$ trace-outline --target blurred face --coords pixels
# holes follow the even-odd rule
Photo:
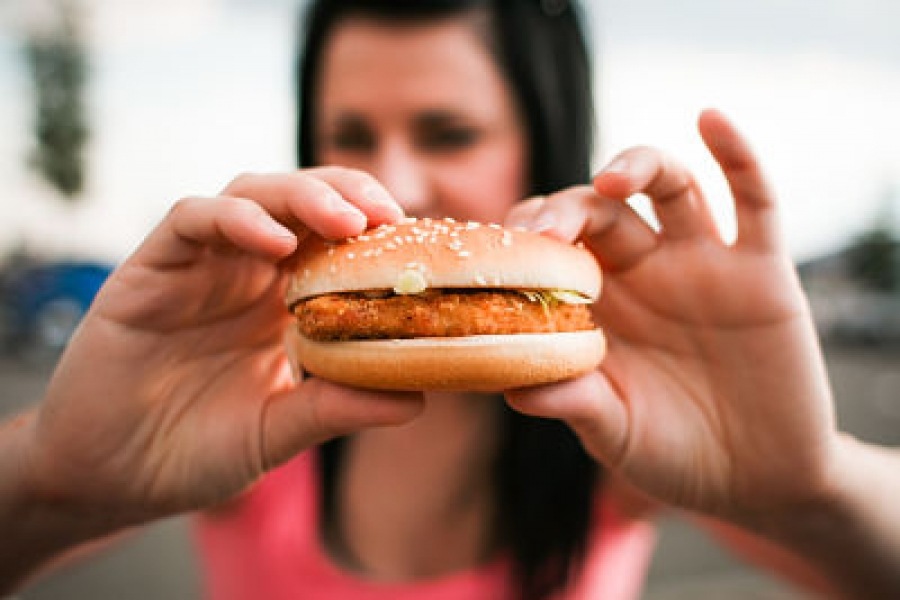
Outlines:
[[[380,180],[411,215],[500,222],[513,204],[524,196],[526,189],[526,145],[524,131],[510,93],[493,59],[467,20],[449,19],[426,24],[396,25],[357,17],[338,26],[325,48],[318,109],[317,152],[322,164],[336,164],[368,171]]]

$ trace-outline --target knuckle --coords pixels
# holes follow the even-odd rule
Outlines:
[[[226,193],[231,190],[238,190],[245,189],[253,184],[259,178],[259,174],[254,172],[247,171],[240,173],[231,180],[225,189]]]
[[[324,439],[328,439],[340,433],[338,429],[333,426],[331,420],[325,412],[327,412],[327,400],[323,397],[326,393],[322,381],[314,378],[310,378],[305,382],[309,389],[308,396],[308,429],[312,438],[317,440]]]
[[[334,165],[323,168],[323,173],[329,176],[333,179],[355,187],[363,187],[373,185],[380,185],[376,178],[370,174],[360,170],[344,166]]]
[[[641,154],[656,157],[662,156],[663,152],[657,147],[645,144],[639,144],[629,149],[621,154]]]
[[[189,196],[187,197],[183,197],[175,201],[168,210],[168,217],[174,219],[179,219],[187,213],[193,212],[193,210],[202,202],[201,198]]]
[[[223,196],[215,199],[217,212],[226,213],[233,213],[238,212],[251,214],[261,212],[262,208],[254,201],[242,198],[236,197]]]

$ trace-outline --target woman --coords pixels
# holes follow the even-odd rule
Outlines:
[[[6,587],[77,543],[175,512],[218,505],[201,523],[201,537],[212,598],[635,597],[648,550],[647,529],[633,516],[650,501],[686,509],[746,555],[814,589],[854,596],[892,597],[900,591],[897,453],[857,443],[835,431],[828,385],[806,305],[776,228],[772,196],[745,142],[718,112],[703,113],[699,131],[732,187],[739,235],[733,246],[721,243],[698,186],[679,164],[650,147],[624,151],[588,185],[589,73],[572,8],[565,4],[512,1],[315,2],[301,70],[300,155],[307,168],[288,175],[242,175],[215,198],[182,201],[106,285],[55,373],[42,406],[6,425],[0,438],[0,522],[10,544],[0,557]],[[504,394],[509,407],[550,421],[521,419],[494,399],[355,391],[312,378],[293,384],[279,340],[288,319],[281,301],[297,235],[347,236],[402,216],[397,203],[409,214],[508,222],[588,246],[605,268],[605,290],[595,312],[611,343],[601,369],[570,382]],[[651,197],[661,226],[655,231],[622,201],[636,192]],[[336,435],[353,433],[337,446],[294,455]]]
[[[299,152],[303,166],[340,165],[374,174],[409,215],[499,222],[520,199],[589,181],[592,127],[590,67],[573,9],[549,14],[536,2],[491,3],[474,1],[386,2],[314,2],[306,21],[306,42],[299,71]],[[582,559],[593,528],[598,481],[596,464],[584,452],[571,430],[561,422],[528,418],[505,407],[500,399],[428,397],[424,415],[394,435],[378,432],[328,444],[321,455],[323,534],[332,555],[349,568],[378,579],[437,579],[464,566],[470,581],[474,566],[486,563],[491,574],[498,548],[510,553],[517,588],[523,597],[540,598],[563,586]],[[353,529],[372,531],[385,516],[350,505],[354,493],[365,496],[365,507],[390,502],[401,515],[390,522],[407,521],[408,532],[385,532],[384,538],[407,536],[401,540],[355,539]],[[211,582],[224,589],[239,586],[220,565],[238,547],[224,541],[209,545]],[[634,531],[638,554],[631,558],[634,583],[650,549],[645,531]],[[300,505],[306,497],[296,489],[305,472],[300,468],[295,478],[284,477],[274,498],[293,493]],[[426,589],[457,597],[468,596],[445,578]],[[458,549],[444,542],[430,558],[429,539],[457,539]],[[408,556],[391,556],[385,546],[404,543]],[[499,585],[477,591],[481,597],[501,597]],[[391,453],[399,442],[416,449],[416,455]],[[229,533],[220,519],[208,539]],[[267,535],[262,527],[241,534],[243,538]],[[260,538],[258,552],[278,553]],[[274,520],[275,507],[259,507]],[[388,598],[398,591],[380,586]],[[423,490],[441,490],[433,499]]]

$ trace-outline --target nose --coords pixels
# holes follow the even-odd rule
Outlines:
[[[374,174],[400,204],[409,216],[430,216],[435,209],[425,163],[408,144],[401,140],[391,140],[383,143],[376,158]]]

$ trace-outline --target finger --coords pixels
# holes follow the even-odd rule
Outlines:
[[[774,194],[749,144],[724,115],[716,110],[706,110],[699,116],[698,127],[701,137],[720,166],[734,197],[738,232],[736,244],[752,246],[762,249],[776,249],[782,244],[778,226]]]
[[[590,186],[577,186],[554,194],[522,211],[517,217],[519,222],[528,229],[546,234],[569,243],[581,239],[598,258],[604,270],[613,271],[627,269],[657,246],[657,235],[632,208],[622,201],[600,196]]]
[[[404,217],[404,212],[402,208],[380,182],[369,174],[358,170],[335,166],[327,166],[310,169],[307,172],[330,184],[348,201],[360,209],[367,217],[370,227],[385,223],[394,223]]]
[[[416,417],[423,410],[424,402],[421,393],[388,393],[348,388],[315,378],[309,378],[302,381],[294,390],[271,397],[265,408],[260,442],[262,459],[265,470],[269,470],[289,459],[301,450],[335,437],[356,432],[367,428],[402,424]]]
[[[655,149],[647,147],[637,147],[625,151],[618,156],[594,178],[594,186],[600,195],[623,200],[637,193],[645,194],[652,200],[655,213],[660,224],[661,234],[665,239],[678,240],[703,236],[719,237],[718,231],[702,193],[691,173],[671,157]]]
[[[239,176],[228,185],[222,193],[226,196],[249,198],[258,203],[278,220],[300,233],[307,228],[324,237],[334,239],[360,234],[367,226],[368,216],[329,183],[304,171],[292,173],[268,174],[247,174]]]
[[[580,438],[586,450],[598,460],[610,467],[618,466],[623,459],[629,441],[629,416],[626,406],[606,377],[598,370],[581,377],[554,384],[506,392],[507,403],[514,409],[528,415],[565,420]]]
[[[258,203],[278,220],[299,231],[307,228],[326,238],[340,238],[359,234],[365,229],[367,218],[363,212],[343,198],[333,187],[322,180],[302,173],[244,174],[232,181],[223,191],[222,195],[248,198]]]
[[[533,217],[541,208],[546,200],[546,196],[540,195],[531,197],[516,204],[511,209],[504,220],[504,226],[508,228],[527,228],[537,231],[532,225]]]
[[[196,257],[197,252],[205,246],[231,247],[274,260],[285,257],[295,249],[297,242],[295,234],[274,219],[260,206],[252,201],[239,198],[187,198],[176,203],[160,224],[143,243],[138,254],[146,263],[164,268],[179,265]]]

